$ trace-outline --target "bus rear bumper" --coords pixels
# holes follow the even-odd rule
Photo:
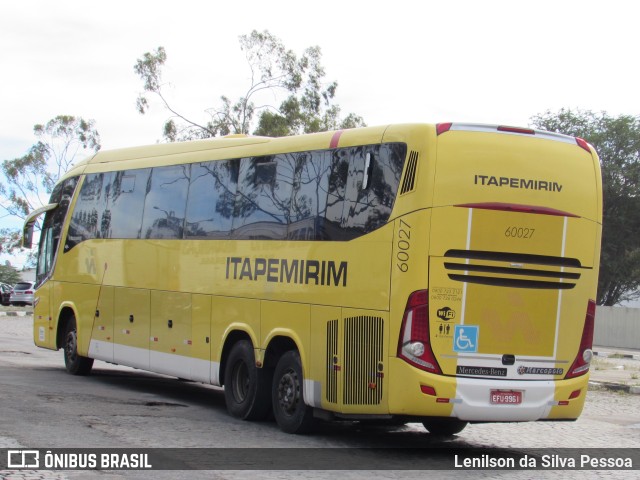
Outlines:
[[[578,418],[583,408],[587,389],[588,379],[587,375],[568,380],[539,380],[531,381],[460,377],[436,375],[422,372],[398,359],[391,361],[392,368],[401,380],[403,388],[394,388],[395,384],[390,387],[389,399],[390,413],[397,415],[411,415],[421,417],[452,417],[471,422],[513,422],[543,420],[572,420]],[[495,403],[497,391],[501,393],[502,401],[511,401],[516,398],[515,403]]]
[[[498,381],[481,379],[457,378],[456,398],[453,401],[452,416],[467,421],[533,421],[549,418],[554,408],[563,407],[567,408],[572,405],[561,405],[558,393],[559,382],[551,381]],[[517,403],[495,403],[497,398],[506,398],[517,399]],[[566,413],[570,416],[561,418],[577,418],[579,412],[574,415],[570,412],[571,408]]]

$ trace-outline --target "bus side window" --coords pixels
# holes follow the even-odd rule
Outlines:
[[[185,225],[185,238],[203,239],[208,238],[226,238],[231,230],[234,210],[240,160],[235,160],[205,162],[192,165]]]
[[[46,221],[49,219],[45,217],[45,221],[41,233],[40,244],[38,252],[36,275],[36,285],[40,285],[48,276],[51,270],[53,259],[55,252],[53,244],[53,229],[49,222]]]
[[[141,238],[154,239],[181,239],[183,235],[188,188],[190,181],[190,164],[165,167],[156,167],[152,170],[150,183],[146,197],[141,232]]]
[[[406,146],[398,144],[353,147],[351,154],[346,196],[346,202],[342,226],[349,232],[355,236],[370,232],[385,225],[391,213],[398,190],[400,177],[406,154]]]
[[[290,214],[294,175],[296,168],[295,154],[282,154],[283,155],[247,158],[241,159],[238,187],[235,206],[232,237],[238,239],[282,239],[286,238]]]
[[[347,181],[349,174],[349,149],[338,149],[330,152],[331,162],[329,173],[326,206],[326,212],[320,226],[319,232],[319,238],[326,240],[347,240],[351,238],[347,234],[342,227],[342,221],[344,212],[347,186]]]
[[[311,240],[322,239],[322,220],[326,217],[329,182],[331,171],[331,156],[325,151],[302,152],[297,156],[296,169],[294,177],[294,189],[291,204],[290,221],[287,238],[294,240]]]
[[[55,264],[55,258],[62,233],[62,229],[68,210],[71,198],[72,198],[78,181],[78,177],[71,177],[58,186],[52,193],[50,203],[58,203],[57,208],[48,212],[45,216],[41,231],[36,272],[36,285],[40,285],[50,275]]]
[[[119,238],[124,239],[139,238],[143,214],[145,199],[148,190],[151,168],[132,170],[114,172],[109,189],[108,214],[109,226],[104,238]]]
[[[65,251],[68,251],[80,242],[90,239],[102,238],[103,227],[107,203],[108,187],[111,177],[111,173],[99,173],[87,175],[80,190],[71,218],[65,245]]]

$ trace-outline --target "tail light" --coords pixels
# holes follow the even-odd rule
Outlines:
[[[398,356],[413,366],[431,373],[441,374],[441,370],[433,352],[430,343],[429,313],[428,306],[428,290],[415,291],[409,296],[405,310],[402,323],[398,348]]]
[[[589,299],[579,350],[577,355],[571,367],[565,377],[567,379],[577,377],[583,375],[588,372],[593,355],[592,349],[596,306],[595,301]]]

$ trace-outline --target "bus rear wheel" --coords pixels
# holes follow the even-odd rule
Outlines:
[[[296,434],[305,433],[311,430],[314,424],[313,409],[304,403],[303,386],[304,382],[300,357],[297,351],[288,351],[280,358],[275,369],[272,387],[272,399],[274,416],[278,425],[284,432]]]
[[[64,359],[67,372],[73,375],[88,375],[92,368],[94,360],[90,358],[79,355],[77,347],[78,343],[77,328],[75,317],[72,316],[68,321],[65,330],[63,342]]]
[[[439,435],[447,436],[459,433],[467,426],[468,422],[459,420],[454,418],[433,418],[422,422],[424,426],[430,434]]]
[[[260,369],[256,367],[254,354],[251,342],[242,339],[233,346],[226,363],[225,370],[225,379],[224,391],[227,410],[235,417],[247,420],[264,420],[271,411],[270,386],[271,377],[268,370],[264,368]]]

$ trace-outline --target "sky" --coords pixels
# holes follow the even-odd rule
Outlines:
[[[533,115],[563,108],[604,111],[612,115],[640,115],[640,102],[637,23],[640,16],[640,3],[623,0],[539,0],[535,2],[500,0],[467,1],[397,0],[393,1],[325,0],[321,2],[250,0],[231,2],[188,0],[173,1],[157,0],[83,0],[1,0],[0,11],[0,161],[23,156],[34,142],[33,127],[63,113],[94,120],[101,137],[102,150],[161,142],[163,123],[170,115],[154,102],[148,115],[138,114],[135,105],[143,84],[132,69],[138,58],[162,45],[168,53],[163,75],[167,96],[178,111],[194,119],[207,121],[206,109],[218,106],[220,95],[239,98],[249,85],[249,70],[237,38],[254,30],[268,30],[281,39],[285,46],[300,55],[307,46],[320,46],[327,81],[338,81],[337,101],[344,115],[351,112],[361,115],[369,126],[392,123],[457,121],[528,126]],[[0,218],[0,227],[6,226],[10,219]]]

